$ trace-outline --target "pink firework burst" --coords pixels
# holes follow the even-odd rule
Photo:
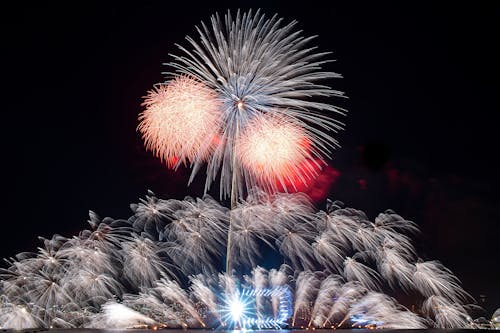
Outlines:
[[[205,161],[213,150],[216,143],[221,116],[221,106],[216,94],[202,83],[188,76],[178,76],[167,83],[158,85],[145,96],[143,105],[145,109],[139,117],[140,122],[138,129],[141,133],[147,149],[151,150],[157,157],[166,162],[169,167],[176,167],[181,163],[200,161]]]
[[[285,190],[291,184],[294,188],[298,178],[304,184],[312,177],[316,176],[319,168],[314,164],[311,152],[311,139],[307,134],[303,127],[283,115],[275,115],[263,114],[255,117],[246,127],[244,131],[237,141],[236,152],[240,163],[248,173],[249,178],[253,178],[255,183],[275,190],[277,185]]]

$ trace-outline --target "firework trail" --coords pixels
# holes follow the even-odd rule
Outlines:
[[[317,277],[313,272],[309,271],[304,271],[299,273],[296,282],[296,288],[292,321],[291,325],[295,327],[295,322],[298,312],[308,307],[314,298],[319,286],[320,282]]]

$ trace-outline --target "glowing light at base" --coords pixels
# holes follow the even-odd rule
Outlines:
[[[242,296],[239,291],[236,291],[231,294],[226,296],[224,300],[224,304],[221,310],[222,320],[223,318],[223,323],[226,327],[235,328],[245,328],[244,323],[246,323],[247,317],[251,316],[250,309],[250,300]]]
[[[170,167],[175,167],[181,163],[206,160],[214,148],[214,140],[216,140],[220,119],[220,104],[214,92],[202,83],[186,76],[179,76],[165,84],[157,85],[154,90],[149,91],[144,101],[145,110],[141,114],[139,118],[140,122],[138,129],[141,133],[147,149],[150,150]]]
[[[286,184],[295,185],[298,181],[305,184],[311,178],[317,175],[318,167],[312,163],[307,162],[312,160],[310,144],[311,140],[302,127],[283,116],[275,116],[261,115],[256,117],[247,125],[247,129],[238,140],[236,150],[241,165],[251,173],[261,185],[274,187],[274,184],[279,184],[278,187],[287,188]]]
[[[364,318],[362,315],[354,315],[356,316],[352,316],[348,319],[352,322],[351,327],[365,328],[370,328],[374,327],[375,328],[378,326],[382,327],[384,323],[380,321],[372,320]]]
[[[220,311],[225,328],[242,329],[279,329],[285,326],[293,311],[291,291],[286,287],[278,287],[269,289],[261,288],[258,289],[246,288],[241,291],[237,291],[230,295],[228,295],[224,301],[224,305]],[[273,311],[269,312],[262,312],[258,311],[255,302],[257,298],[268,299],[277,298],[278,300],[276,312],[273,316]]]
[[[238,322],[240,319],[245,310],[245,305],[238,299],[233,299],[229,305],[231,314],[233,321]]]

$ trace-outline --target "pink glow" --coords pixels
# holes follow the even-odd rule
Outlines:
[[[295,188],[297,182],[306,183],[308,179],[317,175],[317,167],[309,162],[311,158],[310,147],[310,139],[301,127],[283,116],[275,116],[261,115],[252,120],[238,140],[236,150],[240,163],[255,179],[258,183],[270,186],[275,184],[286,189],[288,184]]]
[[[220,104],[214,92],[203,84],[187,76],[180,76],[165,84],[160,85],[149,91],[144,101],[145,110],[141,114],[139,118],[140,122],[138,129],[141,133],[147,149],[151,151],[171,168],[177,167],[180,163],[184,163],[207,159],[213,151],[215,144],[220,121]]]

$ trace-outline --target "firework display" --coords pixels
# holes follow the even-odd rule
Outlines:
[[[208,196],[201,199],[169,200],[158,199],[151,193],[138,204],[131,205],[134,214],[127,220],[100,219],[91,212],[89,221],[91,228],[72,238],[56,235],[50,239],[42,239],[43,245],[37,253],[22,253],[8,261],[9,266],[2,271],[0,325],[4,328],[65,327],[123,328],[140,327],[166,327],[261,328],[302,327],[333,328],[358,326],[384,328],[475,327],[467,311],[471,298],[461,287],[456,277],[438,261],[420,261],[409,237],[418,231],[415,224],[390,211],[380,214],[372,223],[362,211],[344,207],[340,202],[329,202],[326,211],[315,212],[306,195],[298,194],[279,194],[269,195],[262,191],[255,191],[235,208],[233,252],[236,264],[232,273],[220,273],[226,244],[230,211]],[[391,294],[399,297],[402,292],[415,295],[418,306],[413,312],[401,305]],[[262,265],[272,257],[278,257],[282,263],[276,268],[265,269]]]
[[[286,192],[294,189],[297,181],[304,185],[317,176],[338,143],[333,136],[344,125],[334,117],[344,115],[346,111],[323,101],[329,97],[344,95],[320,82],[341,76],[323,69],[326,54],[309,45],[312,39],[295,30],[296,21],[286,24],[277,16],[267,17],[258,11],[213,17],[198,28],[199,40],[187,37],[189,47],[179,46],[182,55],[172,55],[166,81],[155,86],[145,97],[138,128],[146,147],[170,168],[192,167],[190,182],[200,172],[206,172],[205,193],[218,178],[221,198],[231,197],[231,207],[227,208],[206,193],[202,198],[160,199],[151,192],[138,203],[131,205],[132,215],[127,219],[100,218],[90,211],[89,228],[72,237],[56,235],[49,239],[41,238],[43,245],[35,252],[21,253],[10,259],[0,273],[0,327],[7,329],[47,328],[211,328],[238,329],[323,328],[481,328],[468,314],[474,301],[450,270],[436,260],[425,261],[419,257],[412,240],[419,231],[417,225],[390,210],[380,214],[372,221],[362,211],[346,207],[342,202],[328,200],[325,209],[317,210],[305,194]]]
[[[341,92],[332,89],[318,82],[326,79],[339,78],[339,74],[321,70],[321,66],[329,60],[322,59],[329,53],[316,53],[316,47],[308,45],[314,37],[303,37],[300,31],[294,31],[296,21],[284,25],[276,15],[268,19],[258,11],[254,13],[239,13],[233,18],[229,12],[223,20],[217,15],[211,18],[210,26],[203,24],[198,28],[199,42],[187,36],[191,49],[179,45],[182,55],[173,55],[174,61],[168,64],[174,71],[166,72],[167,81],[149,93],[144,104],[146,108],[141,115],[139,129],[146,143],[146,147],[173,167],[188,161],[193,169],[191,180],[206,162],[206,192],[220,173],[220,196],[229,196],[233,190],[239,197],[256,185],[274,190],[278,183],[286,188],[286,180],[291,178],[298,179],[305,184],[316,175],[318,168],[298,166],[305,160],[312,160],[319,165],[325,165],[324,160],[338,144],[332,135],[342,128],[342,123],[330,116],[345,114],[344,110],[326,103],[310,100],[315,97],[344,96]],[[269,147],[282,150],[271,157]],[[181,86],[181,82],[189,86],[186,92]]]

